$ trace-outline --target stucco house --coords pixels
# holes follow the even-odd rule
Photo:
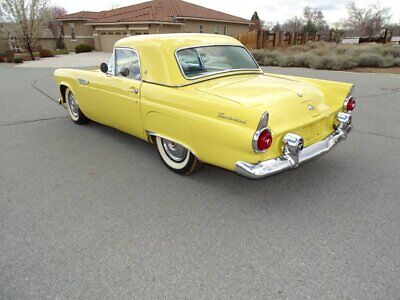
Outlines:
[[[0,54],[7,50],[11,50],[15,52],[23,52],[24,50],[17,41],[16,37],[11,34],[9,34],[10,30],[3,30],[5,26],[9,26],[6,24],[0,24]],[[49,28],[45,28],[41,34],[41,35],[34,46],[36,49],[40,47],[44,49],[48,49],[52,50],[55,49],[56,41],[52,32]]]
[[[235,16],[190,3],[180,0],[154,0],[107,11],[95,12],[83,11],[63,16],[60,20],[63,24],[64,34],[64,42],[68,50],[73,50],[76,45],[81,44],[91,45],[95,49],[99,51],[111,51],[115,42],[123,37],[144,34],[181,33],[179,32],[211,33],[231,35],[249,31],[251,21]]]

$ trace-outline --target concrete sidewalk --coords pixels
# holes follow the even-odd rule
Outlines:
[[[91,52],[89,53],[81,53],[79,54],[71,53],[67,55],[60,55],[55,57],[49,58],[43,58],[39,60],[33,61],[23,62],[25,63],[17,65],[14,67],[21,68],[59,68],[66,67],[75,68],[90,67],[99,66],[103,62],[108,62],[111,55],[111,52]]]

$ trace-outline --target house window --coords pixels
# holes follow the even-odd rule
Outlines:
[[[20,48],[16,37],[11,36],[9,42],[9,48],[15,52],[21,52],[21,48]]]
[[[200,25],[199,28],[199,32],[202,33],[203,33],[203,25]]]
[[[224,26],[224,35],[228,35],[228,27],[226,26]]]
[[[69,26],[70,24],[71,39],[71,41],[76,41],[76,35],[74,23],[70,23]]]
[[[219,34],[219,26],[217,26],[219,25],[215,26],[214,31],[215,34]]]

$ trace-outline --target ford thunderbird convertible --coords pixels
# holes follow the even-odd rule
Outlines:
[[[54,74],[61,94],[60,104],[66,104],[71,119],[78,124],[84,124],[91,120],[107,125],[154,144],[161,159],[168,168],[179,174],[190,174],[197,170],[205,163],[227,169],[250,178],[262,178],[295,168],[307,161],[327,152],[347,136],[352,127],[352,112],[355,107],[351,84],[306,78],[264,73],[247,49],[237,40],[228,36],[201,34],[168,34],[164,35],[146,35],[129,37],[119,40],[108,63],[102,63],[99,70],[57,69]]]

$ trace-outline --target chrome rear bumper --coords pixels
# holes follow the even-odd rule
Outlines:
[[[274,175],[284,171],[296,168],[301,164],[305,162],[321,155],[329,151],[343,139],[346,139],[348,134],[352,127],[351,120],[351,115],[346,113],[339,113],[338,118],[339,124],[336,130],[324,140],[303,149],[304,141],[300,136],[290,133],[285,136],[283,140],[284,144],[284,155],[273,159],[254,164],[244,162],[240,161],[236,163],[236,172],[241,175],[253,179],[258,179]]]

